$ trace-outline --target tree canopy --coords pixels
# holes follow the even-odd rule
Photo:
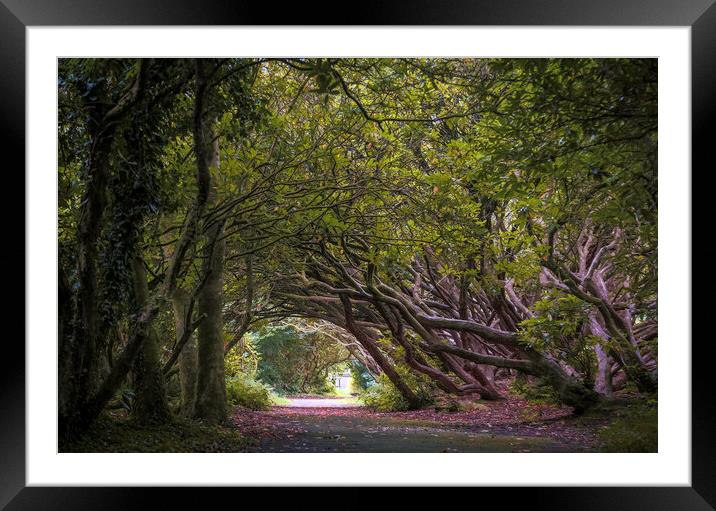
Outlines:
[[[226,416],[225,358],[244,347],[247,334],[286,320],[306,330],[301,337],[332,343],[374,374],[389,380],[410,406],[420,406],[420,394],[410,382],[419,377],[445,393],[501,399],[500,378],[515,374],[532,375],[552,387],[562,402],[582,411],[619,386],[630,385],[643,394],[657,391],[657,61],[653,59],[509,59],[226,58],[220,59],[61,59],[59,66],[59,171],[60,421],[63,436],[85,429],[124,385],[135,389],[137,417],[148,422],[164,422],[174,413],[220,422]],[[181,406],[175,411],[166,400],[171,382],[180,382]]]

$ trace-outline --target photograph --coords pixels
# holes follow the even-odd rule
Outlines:
[[[658,408],[659,161],[659,59],[654,57],[333,57],[328,43],[324,57],[61,57],[56,59],[57,401],[58,453],[525,453],[659,453]]]

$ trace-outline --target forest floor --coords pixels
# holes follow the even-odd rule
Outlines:
[[[180,453],[203,452],[244,452],[256,442],[240,432],[232,425],[208,425],[195,421],[176,419],[169,424],[153,425],[141,425],[136,423],[122,411],[112,411],[101,416],[83,437],[66,446],[60,448],[60,452],[134,453],[151,452],[171,452]]]
[[[359,405],[354,397],[323,398],[315,396],[288,399],[266,411],[255,411],[239,407],[234,409],[227,423],[213,426],[190,420],[175,419],[172,423],[154,426],[138,425],[123,411],[106,412],[82,439],[62,448],[60,452],[302,452],[306,453],[349,452],[590,452],[606,450],[610,452],[655,452],[657,443],[656,408],[644,408],[643,400],[628,397],[606,402],[583,416],[573,416],[571,408],[531,401],[512,395],[501,401],[462,401],[458,411],[449,411],[442,407],[400,412],[376,412]]]
[[[276,406],[265,412],[237,409],[232,421],[243,434],[255,440],[248,452],[585,452],[598,450],[600,446],[598,430],[609,422],[604,416],[574,418],[569,408],[528,402],[522,399],[511,397],[504,401],[471,403],[471,409],[452,412],[432,408],[405,412],[374,412],[349,400],[331,399],[289,399],[289,406]]]

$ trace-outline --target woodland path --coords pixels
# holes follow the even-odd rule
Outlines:
[[[439,452],[581,452],[593,450],[593,443],[589,433],[553,420],[528,424],[486,424],[472,420],[464,414],[450,414],[447,420],[441,414],[430,411],[395,413],[376,413],[339,399],[304,399],[290,400],[287,406],[277,406],[266,412],[253,412],[253,420],[246,421],[246,413],[242,411],[244,431],[247,427],[261,438],[248,452],[355,452],[368,453],[409,452],[416,453]]]
[[[355,407],[360,406],[353,400],[349,398],[289,398],[286,407],[299,408],[334,408]]]

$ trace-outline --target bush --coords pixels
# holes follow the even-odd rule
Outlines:
[[[404,398],[400,392],[392,383],[385,374],[381,374],[377,379],[376,383],[367,388],[360,398],[366,406],[374,410],[383,412],[396,411],[404,411],[410,409],[410,405]],[[420,401],[421,406],[425,406],[433,402],[432,392],[433,388],[431,382],[406,371],[399,367],[397,369],[407,385],[416,393]]]
[[[528,382],[526,378],[517,377],[510,385],[510,393],[517,395],[531,402],[542,404],[559,404],[559,398],[555,389],[545,381],[539,380],[533,383]]]
[[[351,385],[351,390],[353,393],[360,394],[367,390],[370,386],[375,384],[375,380],[373,376],[361,362],[353,360],[349,364],[349,368],[352,376]]]
[[[658,420],[657,407],[647,404],[627,409],[621,416],[600,432],[600,436],[604,443],[602,450],[606,452],[658,452]]]
[[[306,386],[306,392],[310,394],[324,395],[329,396],[333,395],[337,395],[337,391],[336,387],[332,384],[328,380],[324,378],[325,379],[318,379],[311,384]]]
[[[406,410],[410,407],[398,390],[383,373],[378,378],[376,384],[370,387],[362,394],[361,399],[366,406],[372,409],[383,412],[390,411],[397,411]]]
[[[235,376],[227,379],[226,383],[227,397],[227,401],[232,405],[239,405],[254,410],[264,410],[269,408],[273,402],[272,389],[265,384],[252,378],[247,375],[240,373]]]

